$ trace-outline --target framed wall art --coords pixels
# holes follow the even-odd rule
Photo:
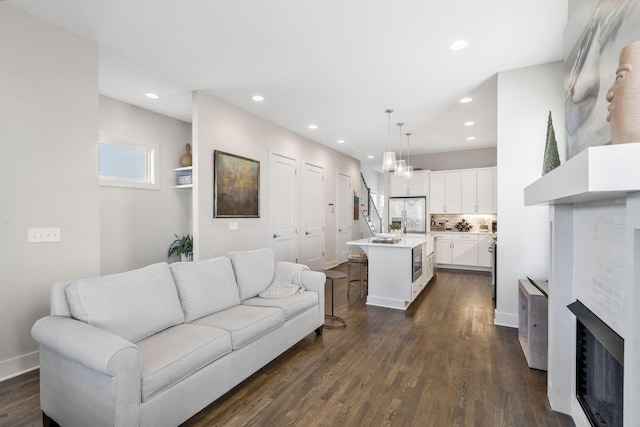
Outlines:
[[[259,196],[260,162],[255,160],[215,150],[214,155],[214,218],[259,218]]]

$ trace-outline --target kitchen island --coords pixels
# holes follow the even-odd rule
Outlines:
[[[433,237],[428,235],[411,235],[390,243],[381,243],[379,239],[373,238],[368,238],[347,242],[348,245],[360,247],[367,254],[368,260],[368,291],[366,304],[383,307],[405,310],[415,299],[425,287],[434,274]]]

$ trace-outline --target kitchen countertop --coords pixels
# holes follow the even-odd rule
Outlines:
[[[356,240],[347,242],[347,245],[366,246],[376,246],[394,248],[413,248],[417,246],[432,240],[432,236],[426,235],[416,235],[414,236],[405,236],[397,242],[391,243],[380,243],[373,241],[378,239],[374,237]]]

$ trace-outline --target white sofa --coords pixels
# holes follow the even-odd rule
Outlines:
[[[44,420],[66,427],[83,426],[176,426],[195,414],[312,332],[321,334],[324,317],[324,297],[325,275],[319,272],[301,271],[297,276],[306,291],[284,298],[261,298],[256,296],[271,284],[276,269],[272,250],[230,252],[228,256],[190,263],[160,263],[128,272],[57,284],[52,287],[51,315],[36,321],[31,333],[40,345],[40,397]]]

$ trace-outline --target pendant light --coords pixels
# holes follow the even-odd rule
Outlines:
[[[404,176],[405,171],[406,167],[406,161],[402,159],[402,127],[405,123],[396,123],[399,127],[399,133],[400,155],[400,159],[396,161],[394,175],[399,176]]]
[[[392,109],[388,109],[384,112],[388,114],[388,151],[384,153],[383,158],[383,163],[382,168],[383,172],[389,172],[394,170],[396,162],[395,152],[392,152],[390,148],[390,132],[391,114],[393,111]]]
[[[405,170],[404,175],[405,179],[409,180],[412,179],[413,175],[413,166],[407,164]],[[409,139],[411,135],[411,133],[406,133],[407,139],[407,161],[409,164],[410,160],[410,150]]]

